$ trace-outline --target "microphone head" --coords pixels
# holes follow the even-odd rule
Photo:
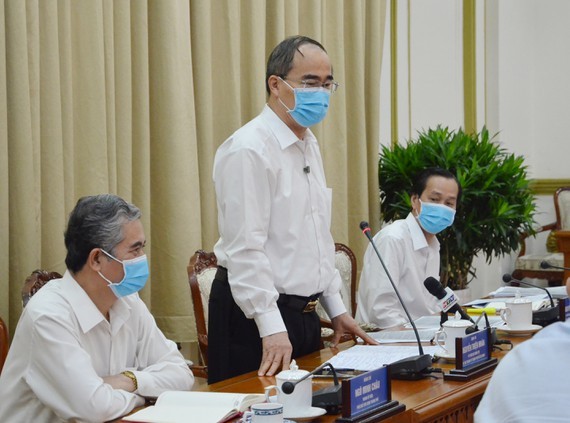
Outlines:
[[[282,392],[286,394],[290,394],[294,391],[295,385],[291,382],[284,382],[281,388]]]
[[[514,280],[513,279],[510,273],[505,273],[502,277],[503,282],[508,283],[509,283]]]
[[[368,222],[364,221],[361,221],[360,224],[360,228],[363,232],[364,231],[367,229],[369,229],[369,225]]]
[[[552,267],[552,265],[546,261],[541,261],[540,266],[543,269],[547,269]]]
[[[438,280],[433,277],[429,277],[424,281],[424,285],[427,290],[433,295],[440,299],[444,298],[446,294],[445,290],[442,285]]]

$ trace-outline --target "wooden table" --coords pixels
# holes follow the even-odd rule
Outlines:
[[[442,373],[435,373],[433,378],[428,378],[417,381],[392,380],[392,399],[406,405],[406,411],[383,421],[388,422],[421,422],[446,423],[455,422],[460,423],[473,421],[473,414],[485,390],[491,376],[491,372],[467,382],[444,381]],[[257,393],[263,393],[266,386],[275,384],[275,377],[258,377],[255,371],[247,374],[239,376],[207,386],[200,390],[222,392]],[[296,360],[301,368],[310,371],[339,352],[352,346],[352,341],[341,345],[336,349],[327,348]],[[313,379],[313,390],[320,389],[332,383],[332,380]],[[499,339],[510,339],[516,345],[529,337],[508,337],[499,331]],[[338,416],[325,415],[314,420],[314,422],[333,422]],[[446,363],[434,363],[434,367],[441,367],[447,374],[455,365]],[[501,359],[508,351],[494,352],[492,356]]]

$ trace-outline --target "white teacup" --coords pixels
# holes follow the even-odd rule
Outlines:
[[[530,328],[532,324],[532,302],[523,298],[517,298],[506,303],[506,308],[502,309],[500,313],[501,318],[507,323],[509,329],[516,330],[522,330]]]
[[[277,390],[277,403],[283,404],[284,416],[286,418],[304,415],[311,411],[312,403],[312,375],[295,385],[293,391],[289,393],[283,392],[283,385],[287,382],[296,382],[308,374],[310,372],[303,370],[299,370],[294,359],[290,366],[290,370],[285,370],[276,375],[277,385],[272,385],[265,388],[265,394],[267,402],[271,401],[270,394],[272,390]]]
[[[435,343],[445,351],[448,357],[455,357],[455,347],[456,339],[466,336],[466,329],[474,324],[467,320],[451,319],[443,323],[441,328],[435,333]],[[440,336],[442,336],[444,340],[444,344],[440,344]]]
[[[259,403],[253,405],[250,407],[251,411],[244,412],[243,417],[243,421],[246,422],[251,417],[251,423],[283,423],[283,405],[278,403]]]

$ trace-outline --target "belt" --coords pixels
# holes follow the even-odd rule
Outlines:
[[[280,294],[277,302],[278,306],[282,306],[304,313],[309,313],[315,310],[319,302],[320,293],[307,297],[285,294]],[[215,278],[227,283],[228,280],[227,275],[227,268],[218,265],[216,276]]]
[[[319,302],[320,293],[307,297],[300,296],[294,295],[284,294],[280,294],[277,303],[279,306],[283,306],[303,313],[308,313],[313,312],[316,308]]]

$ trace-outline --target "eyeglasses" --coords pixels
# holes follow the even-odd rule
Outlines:
[[[324,88],[332,93],[336,92],[340,84],[333,80],[328,80],[322,83],[318,80],[314,79],[310,79],[302,80],[298,81],[283,77],[282,79],[287,80],[302,85],[302,88]]]

